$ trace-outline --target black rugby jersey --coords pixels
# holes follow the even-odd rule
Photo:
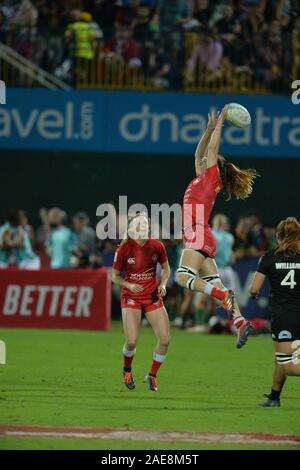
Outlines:
[[[300,310],[300,253],[296,255],[290,255],[283,253],[276,253],[272,251],[264,254],[259,261],[257,271],[267,276],[270,284],[270,296],[271,306],[277,305],[284,306],[288,309]]]

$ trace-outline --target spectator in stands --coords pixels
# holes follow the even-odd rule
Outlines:
[[[34,229],[29,223],[27,214],[25,210],[20,210],[20,224],[27,234],[28,234],[31,245],[33,248],[35,245],[35,236]]]
[[[176,76],[176,70],[172,62],[171,58],[166,49],[160,42],[156,44],[152,41],[147,41],[144,46],[143,51],[143,68],[145,72],[146,77],[152,79],[152,80],[156,87],[163,89],[167,89],[171,87],[178,88],[179,84],[179,75]]]
[[[91,76],[91,62],[95,55],[96,41],[97,35],[99,36],[93,25],[90,13],[74,10],[71,15],[72,22],[69,25],[65,33],[65,38],[69,47],[69,56],[71,60],[69,70],[66,64],[66,74],[71,68],[71,74],[74,76],[75,69],[77,61],[83,61],[81,67],[87,73],[85,78],[88,83]]]
[[[266,225],[264,228],[264,232],[265,242],[266,251],[270,251],[272,250],[277,246],[276,231],[274,227],[270,225]]]
[[[59,208],[58,207],[54,207],[49,210],[43,207],[39,211],[39,215],[42,223],[37,230],[37,244],[40,249],[44,249],[46,245],[46,241],[48,240],[51,234],[53,229],[56,228],[57,222],[58,219],[62,218],[62,219],[66,218],[66,213]]]
[[[247,256],[250,256],[250,243],[249,236],[250,226],[250,222],[248,218],[242,215],[239,219],[235,228],[235,236],[234,251],[234,255],[235,259],[240,259]]]
[[[87,214],[83,212],[77,212],[73,218],[74,231],[76,235],[77,239],[78,249],[83,253],[88,255],[94,251],[96,238],[95,230],[90,227],[90,222],[89,218]]]
[[[199,39],[198,43],[194,48],[190,57],[187,62],[187,75],[186,77],[188,81],[193,81],[194,74],[197,63],[199,63],[201,67],[202,73],[214,74],[221,70],[221,62],[223,55],[223,47],[220,41],[214,37],[213,33],[206,31],[202,30],[199,35]]]
[[[235,290],[234,273],[231,265],[233,261],[233,253],[234,239],[233,235],[229,232],[230,228],[229,220],[224,214],[218,214],[213,217],[212,224],[212,231],[216,241],[217,248],[216,253],[215,260],[219,269],[220,277],[223,283],[228,289]]]
[[[138,8],[136,17],[133,21],[131,26],[133,31],[133,37],[139,44],[143,44],[146,40],[150,38],[152,33],[150,29],[150,17],[151,13],[150,11],[150,7],[143,5]]]
[[[247,214],[249,222],[249,231],[250,253],[253,256],[261,256],[266,250],[266,239],[263,225],[261,215],[255,211],[252,211]]]
[[[208,0],[192,0],[190,3],[190,8],[192,12],[192,16],[198,21],[198,25],[199,25],[204,28],[208,27],[212,12],[212,8]]]
[[[22,0],[21,2],[14,5],[14,13],[10,21],[10,23],[14,28],[12,36],[10,46],[26,58],[31,59],[33,58],[33,51],[35,35],[36,31],[35,27],[37,22],[38,16],[38,11],[30,0]]]
[[[114,257],[116,249],[116,245],[115,244],[112,240],[106,239],[103,244],[104,246],[102,251],[101,254],[104,266],[111,267],[112,267]]]
[[[128,0],[128,2],[118,7],[115,17],[115,19],[114,26],[117,28],[121,26],[125,26],[131,29],[137,17],[138,13],[138,9],[140,2],[139,0]]]
[[[136,41],[132,37],[132,31],[126,27],[122,26],[117,29],[115,34],[115,38],[111,42],[107,44],[104,51],[106,56],[111,57],[115,61],[128,64],[134,67],[140,67],[141,65],[140,52]]]
[[[0,268],[3,268],[11,266],[16,266],[21,269],[26,269],[35,270],[40,268],[40,259],[33,251],[28,234],[21,225],[21,215],[20,210],[14,209],[9,209],[7,216],[7,221],[0,229]]]
[[[158,25],[160,33],[160,39],[164,45],[171,44],[174,51],[174,58],[176,51],[178,53],[183,47],[183,41],[182,28],[184,24],[189,22],[191,18],[187,0],[158,0],[158,4],[152,20],[152,26]]]
[[[75,10],[71,13],[71,17],[73,21],[68,27],[65,33],[66,40],[69,44],[70,48],[70,56],[72,57],[84,59],[88,60],[93,59],[94,55],[94,42],[96,38],[97,34],[92,24],[92,16],[88,13]]]
[[[95,20],[100,26],[106,39],[107,40],[111,40],[114,32],[113,27],[114,29],[114,23],[118,7],[117,4],[118,0],[101,0],[96,3],[95,10]]]
[[[13,24],[20,26],[29,27],[33,27],[36,25],[38,17],[38,11],[30,0],[23,0],[20,2],[15,4],[15,12],[12,21]]]
[[[159,23],[161,32],[165,32],[166,33],[172,31],[177,27],[180,27],[183,23],[189,19],[190,12],[188,6],[187,0],[158,0],[158,4],[153,21]]]
[[[78,248],[76,235],[74,233],[71,229],[63,225],[63,220],[65,216],[64,212],[57,208],[55,208],[49,211],[49,222],[51,231],[46,242],[47,252],[51,259],[51,268],[61,269],[63,268],[71,268],[71,257],[74,252],[76,253]]]
[[[234,12],[233,6],[229,4],[223,4],[222,18],[215,23],[214,27],[218,33],[218,36],[222,43],[224,50],[224,56],[228,58],[231,63],[240,65],[240,58],[236,57],[237,53],[236,51],[237,47],[241,42],[241,26],[239,20],[236,16]]]

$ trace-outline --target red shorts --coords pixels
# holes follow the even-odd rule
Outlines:
[[[125,308],[137,309],[141,310],[145,312],[148,312],[164,307],[164,304],[162,298],[158,296],[154,297],[151,297],[137,300],[130,297],[126,295],[127,296],[121,296],[121,305],[122,309]]]
[[[188,227],[183,230],[183,239],[185,248],[188,248],[201,251],[211,258],[214,258],[216,254],[216,242],[213,234],[209,226],[204,226],[199,224]]]

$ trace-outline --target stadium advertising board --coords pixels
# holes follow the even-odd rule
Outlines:
[[[0,294],[0,326],[5,327],[15,327],[73,329],[88,330],[108,330],[110,326],[111,302],[111,287],[108,269],[102,268],[98,270],[57,270],[43,269],[39,271],[9,270],[0,270],[1,289]]]
[[[251,95],[231,95],[168,93],[79,91],[69,92],[25,89],[7,89],[6,105],[0,107],[0,148],[114,152],[162,154],[168,155],[193,153],[197,142],[205,127],[208,111],[217,104],[221,106],[229,102],[239,102],[248,108],[252,117],[252,126],[242,129],[227,125],[223,135],[223,152],[234,156],[275,157],[300,157],[300,125],[299,106],[292,103],[291,97]]]

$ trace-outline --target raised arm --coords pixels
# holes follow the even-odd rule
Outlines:
[[[221,137],[222,129],[224,121],[227,111],[227,106],[224,106],[222,110],[217,119],[217,121],[216,125],[209,142],[207,149],[207,168],[214,166],[217,162],[218,159],[219,149],[221,141]]]
[[[207,147],[211,138],[213,132],[217,123],[217,115],[215,111],[212,111],[212,112],[208,114],[208,121],[206,130],[202,136],[200,140],[196,149],[195,156],[195,165],[196,175],[199,175],[201,173],[202,167],[204,160],[203,160],[206,154]]]

